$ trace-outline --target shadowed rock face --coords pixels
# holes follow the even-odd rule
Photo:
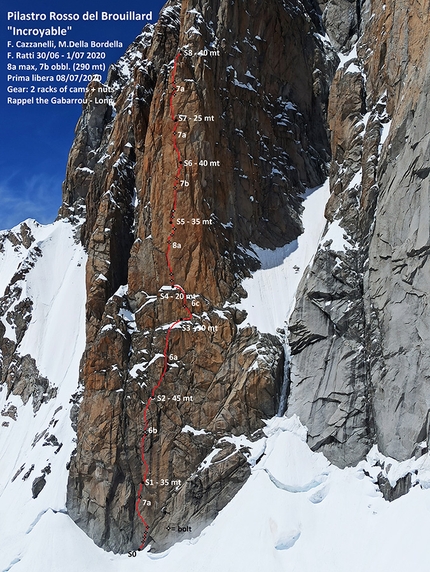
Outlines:
[[[323,10],[323,22],[326,30],[335,49],[347,53],[358,39],[361,13],[361,0],[328,0],[328,2],[318,2]]]
[[[151,545],[160,551],[181,538],[197,535],[235,494],[249,474],[246,448],[224,438],[241,435],[252,437],[277,410],[285,360],[279,339],[242,324],[244,316],[233,307],[244,293],[239,282],[259,265],[249,249],[252,243],[267,249],[283,246],[300,234],[301,192],[323,182],[330,153],[326,125],[328,89],[338,59],[323,41],[320,14],[313,2],[243,2],[186,0],[167,3],[155,28],[147,27],[108,74],[107,90],[115,105],[95,103],[95,97],[107,89],[94,81],[89,87],[69,159],[62,214],[87,211],[82,238],[88,250],[87,281],[87,346],[82,360],[81,375],[84,392],[77,423],[77,451],[71,462],[67,504],[70,516],[103,548],[123,552],[140,547],[145,530],[135,508],[138,489],[144,474],[140,441],[145,427],[150,429],[142,452],[149,468],[139,507],[148,526]],[[166,348],[166,332],[171,324],[188,316],[178,291],[169,288],[171,276],[166,260],[167,239],[172,230],[171,221],[176,229],[169,257],[175,282],[187,292],[193,320],[173,328]],[[182,179],[173,220],[171,212],[178,168]],[[159,389],[152,393],[159,381],[167,348],[168,366]],[[144,411],[151,393],[153,398],[147,412],[148,426],[144,421]]]
[[[428,112],[429,76],[429,2],[390,1],[385,3],[363,2],[361,8],[361,35],[357,45],[357,57],[338,70],[331,89],[329,108],[329,124],[332,132],[331,197],[326,209],[329,225],[313,264],[301,284],[291,322],[292,382],[288,413],[298,413],[309,429],[309,442],[314,449],[321,450],[339,466],[357,463],[375,442],[383,453],[400,460],[410,457],[418,450],[417,444],[428,440],[428,416],[430,401],[428,374],[430,353],[428,293],[429,285],[429,168],[430,119]],[[345,248],[330,240],[336,227],[338,235],[345,234]]]

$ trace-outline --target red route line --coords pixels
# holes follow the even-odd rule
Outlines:
[[[147,417],[150,405],[155,396],[156,391],[160,388],[166,374],[168,367],[168,350],[171,332],[179,324],[184,321],[188,321],[192,320],[192,313],[187,304],[187,295],[184,289],[180,285],[176,284],[170,258],[170,251],[172,246],[172,242],[176,229],[173,222],[177,205],[177,196],[180,177],[183,167],[183,163],[177,143],[177,134],[178,119],[176,115],[173,103],[173,99],[177,91],[177,87],[175,82],[177,67],[181,55],[179,52],[175,57],[172,71],[171,80],[172,91],[169,99],[170,117],[174,123],[173,127],[172,140],[173,146],[176,154],[178,165],[173,186],[173,201],[169,223],[173,226],[167,239],[167,246],[165,255],[169,274],[169,278],[172,289],[178,290],[183,296],[183,306],[187,312],[187,317],[178,319],[171,324],[167,330],[163,355],[163,368],[157,384],[153,388],[144,408],[143,415],[144,426],[140,446],[141,459],[143,466],[143,478],[139,486],[135,508],[139,518],[144,526],[145,530],[139,550],[143,549],[147,541],[149,533],[149,525],[141,513],[140,508],[143,486],[149,474],[149,466],[145,456],[145,444],[148,433],[149,421]]]

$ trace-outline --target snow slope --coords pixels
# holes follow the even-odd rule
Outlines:
[[[88,570],[92,572],[204,572],[268,571],[273,572],[353,572],[387,570],[398,572],[411,569],[421,572],[427,571],[427,531],[424,525],[430,519],[430,490],[416,487],[407,495],[392,503],[387,503],[364,471],[372,471],[372,464],[378,456],[375,452],[357,467],[341,470],[331,465],[321,453],[312,453],[305,443],[306,431],[297,419],[276,418],[268,423],[264,440],[265,453],[254,468],[251,477],[232,501],[197,539],[177,544],[163,554],[138,553],[134,556],[105,554],[71,522],[67,515],[49,510],[41,515],[37,523],[20,532],[14,539],[14,557],[2,571],[33,572]],[[427,455],[421,462],[423,474],[430,465]],[[24,518],[28,513],[27,507],[19,518]]]
[[[275,334],[277,328],[285,328],[294,307],[296,290],[304,272],[311,261],[317,249],[318,244],[325,227],[324,208],[329,196],[329,180],[325,184],[315,189],[309,189],[305,196],[302,220],[304,232],[298,239],[283,247],[274,250],[262,249],[253,245],[252,249],[261,263],[261,268],[253,274],[251,278],[245,279],[242,284],[248,295],[238,307],[246,311],[248,315],[243,325],[250,324],[256,326],[260,331]]]
[[[0,272],[2,291],[14,275],[24,268],[29,269],[23,280],[17,282],[22,290],[19,299],[30,298],[33,303],[32,319],[17,352],[21,356],[29,354],[35,359],[38,370],[57,390],[57,396],[42,405],[35,414],[31,399],[24,406],[20,396],[7,395],[7,387],[0,386],[0,412],[6,412],[12,405],[17,408],[16,420],[3,414],[0,419],[0,570],[10,570],[27,552],[35,549],[35,542],[43,521],[56,512],[65,510],[67,474],[66,465],[73,449],[75,436],[70,423],[70,397],[77,389],[79,364],[85,342],[85,256],[82,246],[74,241],[74,227],[63,220],[43,227],[34,221],[25,221],[35,239],[29,248],[6,239],[0,258]],[[34,479],[43,475],[44,469],[46,484],[36,499],[32,499],[32,484]],[[35,561],[27,560],[22,565],[32,569]],[[49,544],[52,539],[52,530],[44,540]],[[19,236],[20,226],[10,231]],[[8,325],[10,337],[14,338],[12,327]],[[40,545],[40,550],[46,550],[48,546]],[[44,566],[44,558],[40,558],[40,565]],[[2,321],[6,325],[7,321],[3,316]],[[60,569],[48,567],[44,570]]]

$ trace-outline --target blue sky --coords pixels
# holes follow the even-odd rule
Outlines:
[[[49,17],[45,22],[23,21],[11,21],[7,19],[7,11],[18,11],[22,13],[79,13],[101,11],[113,13],[124,13],[128,11],[147,13],[152,10],[154,24],[164,1],[130,0],[122,3],[117,0],[100,0],[85,2],[81,0],[59,2],[40,0],[7,0],[3,6],[0,31],[0,66],[3,71],[0,75],[0,127],[1,131],[0,158],[0,229],[10,228],[27,218],[34,218],[42,223],[53,222],[61,202],[61,186],[64,179],[68,153],[74,137],[74,129],[81,112],[81,105],[40,105],[16,106],[7,104],[7,97],[14,94],[7,94],[7,85],[30,85],[7,81],[7,74],[19,73],[7,70],[7,41],[24,38],[13,38],[7,30],[8,25],[26,28],[37,27],[64,26],[70,22],[50,22]],[[106,49],[106,65],[116,61],[140,32],[144,24],[139,21],[117,22],[85,22],[81,20],[71,22],[72,32],[68,32],[67,40],[120,40],[125,46],[121,49]],[[39,51],[22,48],[21,52]],[[48,71],[39,73],[55,74],[59,72]],[[30,36],[24,40],[39,40]]]

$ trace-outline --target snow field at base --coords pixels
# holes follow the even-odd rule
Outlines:
[[[31,543],[20,537],[20,550],[16,552],[16,562],[10,569],[16,572],[39,572],[87,570],[91,572],[218,572],[263,572],[354,572],[388,570],[395,572],[410,570],[424,572],[428,570],[426,523],[430,520],[430,491],[416,487],[407,495],[391,503],[387,502],[364,472],[370,470],[377,454],[373,451],[368,460],[353,468],[339,469],[330,464],[321,453],[313,453],[306,444],[306,431],[296,417],[273,419],[267,422],[264,453],[245,485],[215,520],[198,538],[178,543],[164,553],[137,552],[136,557],[107,553],[98,548],[65,514],[47,511],[30,534]]]
[[[277,328],[285,328],[294,306],[295,296],[298,285],[307,267],[315,254],[326,223],[324,216],[324,208],[329,196],[329,180],[323,186],[307,191],[303,205],[302,223],[304,228],[304,233],[291,243],[274,250],[262,249],[253,245],[252,249],[261,263],[261,268],[253,273],[252,277],[244,280],[242,284],[248,295],[237,307],[246,311],[248,315],[242,326],[249,324],[257,327],[260,332],[276,334]]]
[[[21,265],[37,246],[41,253],[25,278],[20,299],[27,297],[34,301],[31,322],[17,351],[22,356],[29,354],[35,359],[40,375],[48,378],[50,385],[58,388],[56,397],[43,404],[34,415],[31,397],[25,406],[20,397],[11,395],[6,399],[7,391],[5,385],[0,392],[0,411],[11,404],[17,406],[17,420],[1,416],[2,422],[8,421],[10,426],[0,426],[0,571],[14,570],[17,565],[26,570],[62,570],[49,562],[42,553],[50,554],[52,541],[61,522],[59,511],[65,511],[66,491],[68,472],[66,467],[74,447],[75,434],[72,429],[70,419],[70,397],[77,389],[79,365],[85,344],[85,272],[86,256],[81,245],[76,244],[73,235],[74,229],[68,222],[60,221],[44,226],[30,220],[25,222],[30,228],[35,240],[28,250],[23,246],[13,249],[9,241],[5,240],[5,251],[0,259],[0,273],[3,289]],[[32,499],[32,483],[49,464],[51,472],[46,475],[46,484],[36,499]],[[44,438],[53,435],[62,446],[60,449],[47,443]],[[58,540],[58,558],[63,552],[68,539]],[[34,468],[26,481],[23,477],[33,464]],[[54,527],[47,528],[46,523],[55,518]],[[25,465],[21,473],[12,481],[21,466]],[[43,529],[46,537],[39,539]],[[40,551],[39,557],[33,551]],[[70,520],[62,514],[62,519]]]
[[[18,420],[7,428],[7,440],[1,439],[0,452],[1,570],[42,572],[83,570],[117,572],[128,570],[191,572],[245,569],[250,572],[265,570],[274,571],[376,570],[387,567],[394,572],[413,566],[417,570],[427,570],[425,527],[416,527],[413,523],[426,523],[430,517],[430,491],[416,487],[407,495],[390,504],[386,502],[363,470],[376,477],[380,470],[376,462],[392,465],[386,475],[392,483],[415,467],[421,475],[421,487],[429,486],[428,457],[402,463],[384,459],[374,448],[359,468],[340,470],[331,466],[322,454],[315,454],[305,445],[306,432],[296,419],[277,418],[268,423],[266,442],[258,447],[266,452],[253,468],[251,477],[238,494],[199,538],[179,543],[163,554],[137,553],[136,558],[104,553],[64,513],[67,473],[65,466],[70,456],[73,435],[69,419],[69,397],[75,391],[79,361],[84,345],[84,254],[73,241],[70,228],[62,222],[48,227],[31,227],[43,254],[26,278],[26,294],[34,300],[33,318],[20,348],[20,354],[30,353],[35,358],[41,374],[47,376],[52,384],[59,387],[57,398],[43,405],[34,418],[31,401],[24,408],[19,397],[12,396],[8,401],[18,407]],[[274,252],[259,251],[262,267],[247,284],[257,284],[262,307],[268,303],[267,292],[271,291],[270,320],[265,321],[270,332],[281,326],[293,307],[295,290],[306,266],[316,250],[324,225],[322,213],[327,196],[319,189],[306,198],[304,218],[305,234],[298,239],[295,250],[289,246]],[[55,410],[61,404],[63,408],[56,416],[55,434],[63,446],[57,455],[40,441],[32,448],[33,437],[47,428]],[[22,250],[17,251],[4,252],[1,276],[6,285],[26,255]],[[49,461],[53,469],[38,499],[31,499],[31,483]],[[22,481],[22,472],[12,484],[11,478],[24,461],[26,471],[34,462],[35,468],[28,480]],[[294,281],[286,282],[287,275],[296,277]],[[249,300],[256,292],[249,288]],[[0,393],[3,408],[5,391]],[[280,312],[281,298],[285,308]]]
[[[18,419],[0,431],[0,571],[27,572],[129,572],[306,572],[377,572],[381,570],[427,572],[427,524],[430,520],[430,459],[428,455],[401,463],[386,458],[373,448],[367,459],[354,468],[337,469],[322,454],[312,452],[306,444],[306,431],[297,418],[276,417],[266,422],[265,436],[253,444],[250,454],[251,476],[233,499],[196,539],[179,542],[164,553],[137,552],[135,557],[107,553],[97,547],[65,514],[67,472],[65,467],[71,453],[74,435],[69,420],[70,397],[76,390],[79,362],[84,347],[85,257],[82,248],[73,241],[71,227],[62,221],[53,225],[31,229],[43,253],[26,277],[26,294],[34,299],[35,311],[21,348],[32,353],[40,369],[59,390],[57,397],[47,403],[34,416],[31,401],[24,407],[20,398],[12,395],[8,401],[18,407]],[[383,463],[384,473],[393,484],[406,473],[417,471],[413,481],[416,485],[408,494],[391,503],[385,501],[374,483]],[[34,436],[46,429],[53,417],[59,422],[48,429],[64,444],[57,455],[40,441],[32,447]],[[49,461],[52,469],[46,478],[47,484],[36,499],[32,498],[31,483]],[[34,462],[36,468],[25,482],[22,473],[11,483],[12,477],[24,462],[27,470]],[[24,255],[21,251],[7,269],[11,278]],[[224,438],[239,447],[248,445],[248,441],[243,437]],[[6,391],[0,391],[0,410],[4,406]]]

